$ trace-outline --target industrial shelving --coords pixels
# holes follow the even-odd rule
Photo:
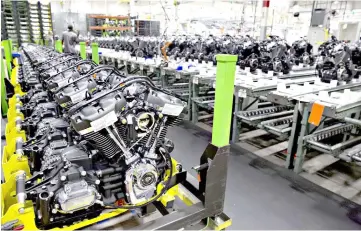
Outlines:
[[[137,35],[140,36],[160,36],[160,23],[159,21],[147,20],[135,20],[135,25],[136,29],[135,30]]]
[[[2,22],[4,27],[2,29],[2,33],[12,40],[14,46],[17,47],[23,43],[27,43],[31,42],[44,44],[45,38],[49,31],[52,31],[52,27],[51,12],[50,4],[43,4],[39,1],[35,3],[27,1],[14,1],[2,0]]]
[[[118,32],[129,31],[133,28],[130,25],[130,17],[128,16],[114,16],[108,15],[92,14],[88,14],[87,17],[89,26],[89,30],[93,36],[100,37],[103,35],[103,31],[116,31]],[[105,25],[106,23],[106,19],[112,20],[116,20],[121,25],[114,25],[116,26],[110,25]]]
[[[47,38],[53,36],[52,16],[51,13],[51,4],[42,4],[39,0],[38,5],[38,10],[40,22],[41,39],[45,45],[46,43],[47,45]]]

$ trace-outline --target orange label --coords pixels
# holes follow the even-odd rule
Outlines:
[[[200,183],[201,181],[201,179],[200,174],[197,174],[197,179]]]
[[[95,79],[96,78],[96,74],[93,74],[93,78]]]
[[[77,69],[80,70],[80,66],[77,66]]]
[[[311,125],[312,124],[316,126],[319,126],[320,122],[321,121],[324,109],[324,105],[319,104],[315,103],[313,103],[313,104],[310,115],[308,121]]]

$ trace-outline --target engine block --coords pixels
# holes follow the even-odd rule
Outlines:
[[[170,154],[174,148],[173,142],[166,138],[167,128],[177,123],[182,118],[186,104],[167,91],[157,88],[149,78],[138,76],[128,77],[113,67],[90,64],[73,57],[58,55],[58,60],[54,54],[48,54],[50,61],[37,55],[45,55],[41,47],[29,45],[22,48],[25,57],[24,64],[31,73],[39,73],[29,79],[23,78],[23,90],[28,92],[23,96],[16,96],[16,110],[24,115],[24,119],[19,118],[16,123],[16,129],[25,131],[26,141],[20,139],[16,141],[16,152],[27,157],[32,177],[25,180],[24,171],[17,174],[17,196],[19,201],[32,200],[35,213],[35,221],[38,227],[46,229],[57,227],[97,216],[106,208],[132,208],[141,207],[160,197],[170,186],[170,181],[173,168]],[[162,191],[157,193],[158,184],[162,184]]]

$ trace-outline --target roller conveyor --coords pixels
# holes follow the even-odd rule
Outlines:
[[[206,96],[198,97],[194,97],[191,99],[201,107],[206,108],[212,108],[214,107],[214,103],[215,97],[214,95],[212,96]]]
[[[347,149],[339,155],[339,158],[348,162],[355,162],[359,165],[361,166],[361,144],[359,144],[351,148]]]
[[[284,117],[269,120],[261,122],[260,125],[260,127],[267,131],[271,133],[279,136],[283,136],[288,135],[288,134],[292,129],[293,115],[288,116]]]
[[[190,93],[188,82],[187,84],[173,85],[169,87],[165,88],[168,90],[181,97],[188,97]]]
[[[361,138],[360,134],[352,134],[356,126],[352,124],[337,124],[318,131],[313,134],[305,136],[303,139],[308,147],[312,148],[321,152],[330,154],[335,155],[340,155],[341,151],[353,145],[361,142]],[[331,144],[326,140],[328,139],[341,134],[350,135],[350,139],[340,142],[336,144]]]
[[[292,115],[294,109],[288,106],[272,106],[274,107],[269,107],[251,110],[237,112],[237,117],[241,119],[245,122],[247,122],[253,124],[257,124],[262,120],[278,117],[283,116]]]

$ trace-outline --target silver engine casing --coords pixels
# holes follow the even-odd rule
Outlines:
[[[126,183],[126,191],[128,199],[132,204],[135,204],[143,202],[151,198],[154,194],[156,187],[158,177],[158,173],[156,169],[152,164],[144,163],[139,163],[129,168],[126,172],[125,185]]]
[[[60,206],[61,212],[66,213],[71,213],[75,211],[87,208],[93,205],[100,196],[95,187],[90,185],[84,180],[74,182],[70,182],[64,185],[60,192],[56,194],[56,200]]]

